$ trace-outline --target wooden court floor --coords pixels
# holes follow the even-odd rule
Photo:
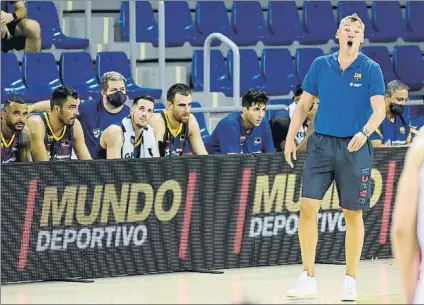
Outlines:
[[[1,287],[1,304],[128,304],[282,304],[331,304],[342,303],[339,299],[344,273],[344,266],[336,265],[316,265],[316,271],[319,293],[318,298],[303,300],[286,298],[285,292],[293,286],[302,269],[300,265],[262,267],[225,270],[223,274],[187,273],[179,273],[156,275],[132,276],[115,278],[97,279],[92,283],[53,282],[5,285]],[[373,260],[361,261],[359,274],[357,278],[358,292],[358,304],[398,304],[402,302],[399,278],[393,260]],[[343,302],[349,305],[353,302]]]

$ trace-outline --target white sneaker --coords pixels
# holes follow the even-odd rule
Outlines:
[[[317,283],[315,277],[311,277],[307,276],[307,272],[305,271],[304,270],[298,279],[294,288],[289,290],[286,294],[288,297],[292,297],[303,298],[312,296],[317,295]]]
[[[356,283],[356,279],[348,275],[346,275],[342,289],[342,293],[341,300],[344,301],[355,301],[357,300]]]

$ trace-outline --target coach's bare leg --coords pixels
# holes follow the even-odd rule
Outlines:
[[[17,26],[15,32],[16,36],[20,37],[22,36],[26,37],[25,44],[25,52],[41,52],[41,30],[40,26],[38,22],[34,20],[25,18],[25,19],[21,20]]]
[[[346,262],[346,275],[353,276],[351,277],[356,278],[357,269],[360,261],[363,246],[364,238],[364,224],[361,210],[349,210],[343,209],[345,219],[347,227],[346,232],[345,244]]]
[[[301,250],[302,259],[304,271],[307,271],[307,276],[314,277],[314,269],[316,253],[316,248],[318,239],[317,215],[320,208],[321,199],[319,200],[302,197],[301,200],[300,212],[299,225],[299,239]]]

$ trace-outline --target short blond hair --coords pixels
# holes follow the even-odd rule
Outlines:
[[[123,80],[126,85],[126,80],[124,76],[118,72],[114,71],[112,71],[104,73],[100,81],[101,87],[102,90],[106,91],[108,88],[108,81],[119,81]]]
[[[346,16],[340,21],[340,23],[339,28],[345,21],[358,22],[359,22],[365,31],[365,25],[357,13],[354,13],[354,14]]]

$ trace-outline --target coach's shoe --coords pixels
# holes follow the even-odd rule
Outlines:
[[[307,297],[311,297],[317,295],[317,283],[315,277],[311,277],[307,276],[307,272],[303,271],[296,283],[296,286],[292,289],[290,290],[285,294],[289,297],[303,298]]]
[[[342,294],[341,299],[343,301],[355,301],[357,300],[356,283],[356,279],[348,275],[346,275],[345,278],[342,290]]]

